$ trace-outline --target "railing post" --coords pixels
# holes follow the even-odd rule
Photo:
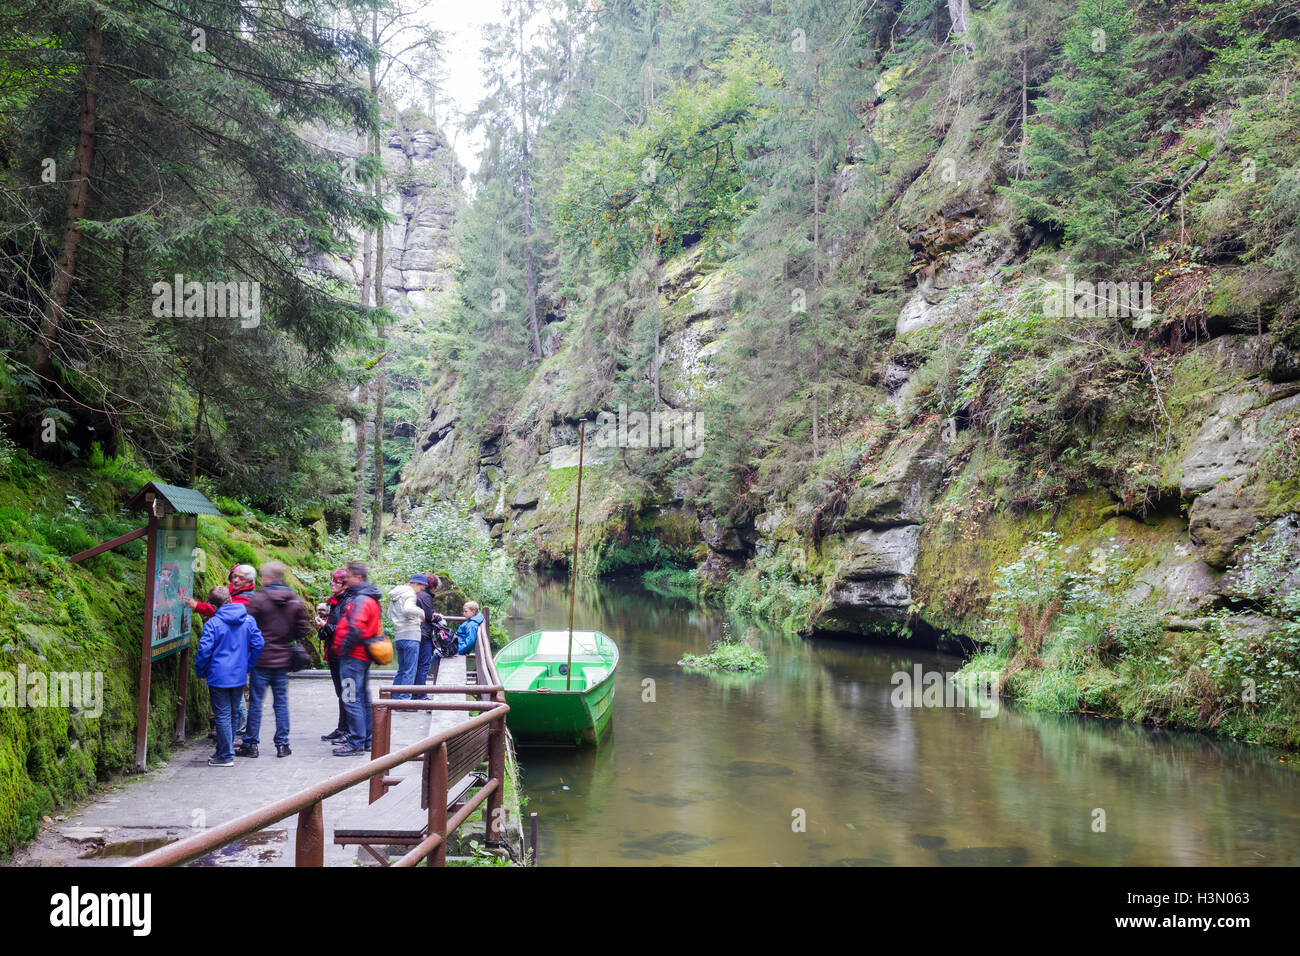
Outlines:
[[[448,748],[445,741],[426,754],[427,777],[428,781],[427,804],[428,835],[441,834],[445,837],[426,859],[428,866],[444,867],[446,858],[448,769]]]
[[[498,811],[503,804],[504,789],[505,749],[504,718],[499,718],[493,721],[489,737],[489,779],[497,781],[497,786],[486,802],[484,811],[485,831],[485,841],[490,844],[498,841]]]
[[[372,704],[372,742],[371,761],[389,754],[391,743],[391,709],[376,702]],[[370,779],[369,794],[369,803],[374,803],[384,795],[383,778],[385,774],[380,773]]]
[[[295,865],[301,867],[323,867],[324,849],[323,801],[318,801],[299,812],[296,835],[296,852]]]

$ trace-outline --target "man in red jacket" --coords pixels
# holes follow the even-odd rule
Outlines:
[[[331,752],[337,756],[350,756],[368,753],[371,747],[372,715],[368,682],[371,659],[366,645],[382,633],[381,592],[368,579],[368,567],[364,562],[354,561],[346,565],[344,581],[346,589],[338,600],[342,608],[334,634],[334,654],[339,659],[342,699],[348,719],[348,739]]]

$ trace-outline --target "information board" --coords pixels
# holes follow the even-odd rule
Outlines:
[[[192,515],[171,514],[157,519],[157,535],[155,565],[153,577],[154,589],[151,652],[151,660],[159,660],[190,646],[192,612],[184,603],[184,598],[191,595],[194,587],[194,552],[197,546],[197,518]]]

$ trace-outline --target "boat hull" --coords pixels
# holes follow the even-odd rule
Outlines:
[[[567,656],[556,653],[555,641],[548,647],[538,636],[554,632],[534,632],[506,645],[498,656],[497,665],[506,687],[505,696],[510,709],[507,720],[512,736],[522,744],[597,745],[612,725],[613,703],[618,653],[612,640],[598,632],[580,632],[589,644],[580,644],[573,658],[572,689],[565,690],[562,671],[568,667]],[[588,667],[599,668],[600,679],[590,683],[584,675]],[[511,683],[521,683],[520,677],[526,678],[530,687],[512,688]]]

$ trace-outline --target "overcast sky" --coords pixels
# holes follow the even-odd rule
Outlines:
[[[483,43],[481,31],[483,25],[501,17],[499,0],[446,0],[430,3],[424,10],[428,23],[446,33],[445,53],[448,76],[444,95],[461,114],[473,109],[486,92],[481,82],[482,76],[480,53]],[[438,120],[448,138],[454,142],[458,157],[471,173],[477,169],[481,138],[476,134],[468,134],[458,129],[458,119],[447,116],[447,109],[440,109]]]

